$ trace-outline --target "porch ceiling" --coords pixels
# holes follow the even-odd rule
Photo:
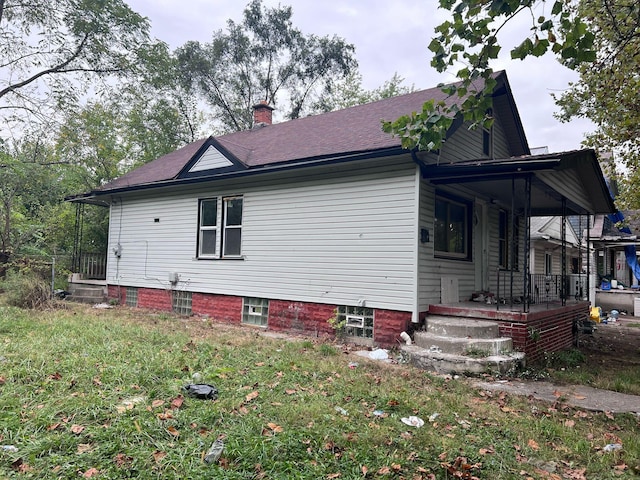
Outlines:
[[[508,209],[514,204],[517,210],[523,208],[527,201],[525,182],[527,177],[531,177],[531,216],[563,215],[563,197],[566,201],[566,214],[612,213],[616,210],[593,149],[569,152],[495,160],[482,160],[443,165],[421,165],[423,176],[435,185],[462,184],[479,195],[489,199],[492,203],[501,205]]]

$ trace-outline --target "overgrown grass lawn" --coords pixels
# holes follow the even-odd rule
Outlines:
[[[64,309],[39,312],[0,307],[0,444],[13,447],[0,451],[0,478],[95,478],[350,479],[365,478],[422,479],[471,478],[492,479],[585,479],[636,478],[640,462],[639,419],[631,414],[590,413],[562,406],[532,402],[520,397],[477,391],[464,380],[437,376],[402,365],[390,365],[357,357],[342,347],[314,339],[266,337],[261,330],[234,327],[196,318],[183,318],[124,308],[97,310],[75,304]],[[181,388],[199,377],[201,382],[215,385],[220,393],[216,401],[187,397]],[[204,456],[217,437],[224,440],[224,450],[217,463],[205,463]],[[406,425],[401,419],[414,415],[426,421],[421,428]],[[606,453],[602,448],[609,444],[621,444],[623,448]]]

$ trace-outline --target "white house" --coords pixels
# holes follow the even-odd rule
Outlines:
[[[202,139],[143,166],[94,191],[73,197],[72,201],[108,204],[110,219],[107,275],[109,296],[133,306],[172,310],[186,314],[205,314],[222,321],[258,325],[265,328],[319,334],[333,334],[329,318],[345,322],[347,336],[367,344],[393,345],[401,332],[423,322],[426,316],[447,310],[468,317],[494,319],[522,350],[533,350],[526,339],[517,340],[529,325],[561,321],[566,336],[559,348],[570,342],[572,319],[588,311],[588,302],[559,299],[553,306],[557,311],[534,312],[529,291],[529,223],[531,216],[606,213],[614,209],[594,153],[590,150],[531,156],[505,72],[496,74],[492,130],[473,129],[456,120],[442,149],[433,153],[402,150],[399,139],[381,131],[381,122],[421,109],[427,99],[450,101],[439,87],[324,114],[271,125],[269,105],[256,104],[257,123],[252,130]],[[487,310],[466,302],[477,291],[489,292],[501,302]],[[556,347],[541,341],[535,349]]]

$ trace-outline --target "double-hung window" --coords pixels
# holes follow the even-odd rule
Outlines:
[[[224,217],[224,232],[222,245],[223,247],[223,257],[237,257],[241,255],[241,240],[243,199],[241,196],[223,198],[224,210],[223,219]]]
[[[199,239],[198,256],[201,258],[215,258],[217,254],[217,240],[218,232],[217,223],[218,225],[217,216],[218,218],[217,207],[218,203],[217,198],[200,200],[199,225]]]
[[[470,203],[462,199],[444,194],[437,193],[435,198],[434,247],[436,256],[468,260],[471,254],[470,241],[471,243],[471,221],[470,217],[471,207]]]
[[[198,258],[207,259],[232,258],[240,258],[242,254],[241,245],[242,231],[243,196],[231,196],[229,197],[216,197],[199,200],[199,209]]]

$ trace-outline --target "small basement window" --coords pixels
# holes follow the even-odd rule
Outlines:
[[[339,306],[337,309],[337,319],[339,323],[344,322],[344,335],[351,337],[355,337],[373,340],[374,330],[374,316],[372,308],[352,306]]]
[[[126,290],[125,305],[131,307],[137,307],[138,303],[138,288],[134,287],[127,287]]]
[[[172,290],[172,306],[173,312],[182,315],[191,315],[192,311],[192,293],[187,291],[179,290]]]
[[[242,323],[266,327],[268,323],[268,311],[269,301],[266,299],[247,297],[243,298],[243,308]]]

